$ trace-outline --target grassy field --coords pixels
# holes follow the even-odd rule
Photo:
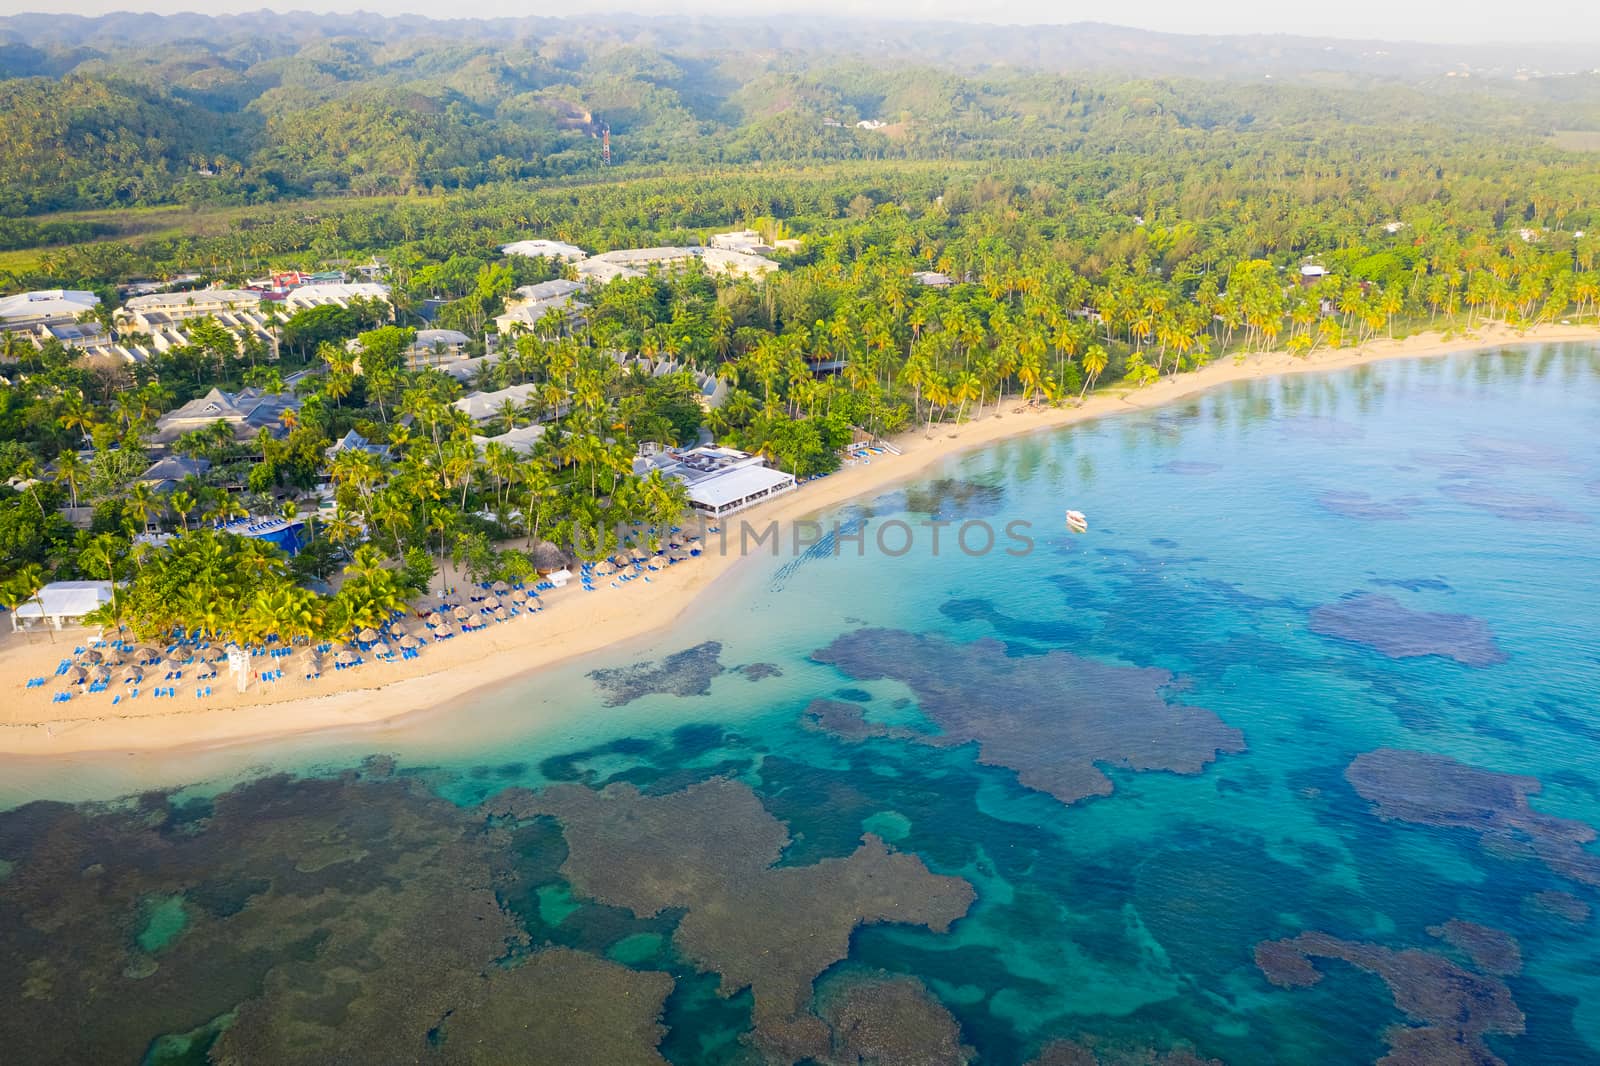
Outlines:
[[[344,209],[376,204],[405,197],[337,197],[333,198],[279,201],[275,203],[237,206],[185,205],[169,205],[129,208],[110,208],[58,213],[36,216],[39,221],[74,221],[94,223],[111,229],[106,239],[126,239],[140,237],[163,237],[181,234],[201,236],[226,232],[238,218],[275,209],[290,210],[301,213],[334,208]]]
[[[400,198],[384,197],[337,197],[330,198],[282,201],[277,203],[239,206],[166,205],[149,207],[111,208],[57,213],[35,216],[40,221],[66,221],[91,222],[108,230],[96,242],[157,239],[184,235],[203,236],[227,232],[238,218],[278,210],[315,214],[320,210],[343,209],[372,205]],[[26,249],[0,250],[0,275],[26,272],[35,268],[41,258],[51,250],[48,246]]]

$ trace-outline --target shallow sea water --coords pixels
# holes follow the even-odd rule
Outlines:
[[[865,531],[865,548],[760,559],[735,573],[676,629],[396,728],[168,760],[79,759],[62,768],[18,767],[0,783],[0,990],[8,1003],[0,1043],[32,1062],[309,1061],[348,1038],[356,1061],[660,1061],[686,1063],[961,1060],[933,1038],[950,1033],[977,1062],[1137,1062],[1176,1048],[1235,1064],[1372,1063],[1396,1045],[1429,1063],[1461,1044],[1514,1064],[1600,1062],[1600,849],[1600,468],[1600,349],[1576,345],[1522,348],[1240,384],[1173,406],[999,443],[822,519]],[[514,1057],[520,1018],[554,1013],[557,986],[604,1009]],[[1001,532],[996,551],[968,555],[953,540],[974,519]],[[898,520],[915,534],[905,555],[880,551],[875,531]],[[1005,554],[1007,523],[1034,540],[1028,554]],[[1084,510],[1091,532],[1069,536],[1061,512]],[[660,1031],[624,1006],[660,1002]],[[591,1023],[619,1048],[578,1040]],[[928,519],[949,520],[934,554]]]

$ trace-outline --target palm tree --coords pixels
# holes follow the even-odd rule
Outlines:
[[[170,494],[167,501],[169,509],[177,516],[185,533],[189,531],[188,519],[190,514],[196,510],[198,504],[194,496],[188,492],[180,489]]]
[[[64,484],[69,488],[70,498],[74,509],[78,508],[78,486],[89,476],[89,468],[74,450],[69,449],[61,452],[57,459],[57,467],[54,477],[57,483]]]
[[[124,512],[127,518],[138,527],[131,532],[142,533],[148,529],[150,518],[159,508],[159,502],[153,490],[148,484],[141,482],[133,485],[124,500]]]
[[[44,616],[44,606],[41,595],[41,591],[46,582],[44,570],[38,563],[30,563],[19,568],[11,578],[0,585],[0,594],[9,610],[14,611],[30,601],[36,603],[39,608],[41,620],[45,622],[50,641],[54,644],[54,631]]]
[[[1106,369],[1108,364],[1108,356],[1106,350],[1101,346],[1097,344],[1089,347],[1085,352],[1082,359],[1082,365],[1084,373],[1084,381],[1082,390],[1080,394],[1080,400]]]

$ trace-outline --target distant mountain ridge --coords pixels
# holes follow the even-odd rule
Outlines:
[[[410,15],[278,13],[265,11],[234,15],[118,13],[95,17],[39,13],[0,17],[0,39],[11,46],[0,54],[8,75],[65,73],[47,55],[62,49],[82,49],[80,59],[102,49],[265,38],[288,42],[347,35],[388,42],[418,39],[503,42],[517,40],[629,45],[697,55],[730,51],[827,53],[949,64],[968,70],[997,66],[1046,71],[1105,71],[1147,76],[1257,77],[1292,78],[1326,72],[1411,80],[1463,74],[1495,78],[1590,75],[1600,66],[1593,44],[1445,44],[1269,34],[1212,36],[1158,32],[1093,22],[1036,25],[772,16],[760,18],[604,15],[579,18],[432,19]]]

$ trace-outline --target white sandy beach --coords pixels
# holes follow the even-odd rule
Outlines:
[[[212,684],[209,699],[194,699],[194,684],[178,684],[179,698],[124,700],[113,708],[109,694],[78,696],[68,703],[51,703],[55,686],[24,689],[25,678],[53,676],[58,662],[94,634],[81,630],[58,633],[53,644],[43,632],[27,636],[7,633],[0,640],[0,673],[8,695],[0,709],[0,755],[31,758],[99,751],[135,752],[237,744],[258,738],[376,723],[456,701],[472,692],[667,627],[741,558],[732,540],[725,554],[712,536],[702,556],[616,589],[602,578],[595,593],[573,585],[545,596],[546,610],[426,648],[416,661],[373,663],[311,681],[289,678],[237,694],[225,671]],[[1079,405],[1019,412],[1012,398],[997,417],[991,404],[976,421],[935,427],[930,438],[915,428],[894,441],[904,454],[877,456],[869,465],[854,465],[732,519],[766,522],[798,520],[911,477],[950,455],[1009,437],[1173,402],[1228,383],[1277,375],[1325,371],[1387,359],[1424,357],[1531,342],[1600,341],[1600,326],[1547,326],[1520,332],[1494,325],[1456,338],[1430,334],[1295,357],[1280,353],[1224,358],[1206,368],[1135,391],[1107,390]]]

